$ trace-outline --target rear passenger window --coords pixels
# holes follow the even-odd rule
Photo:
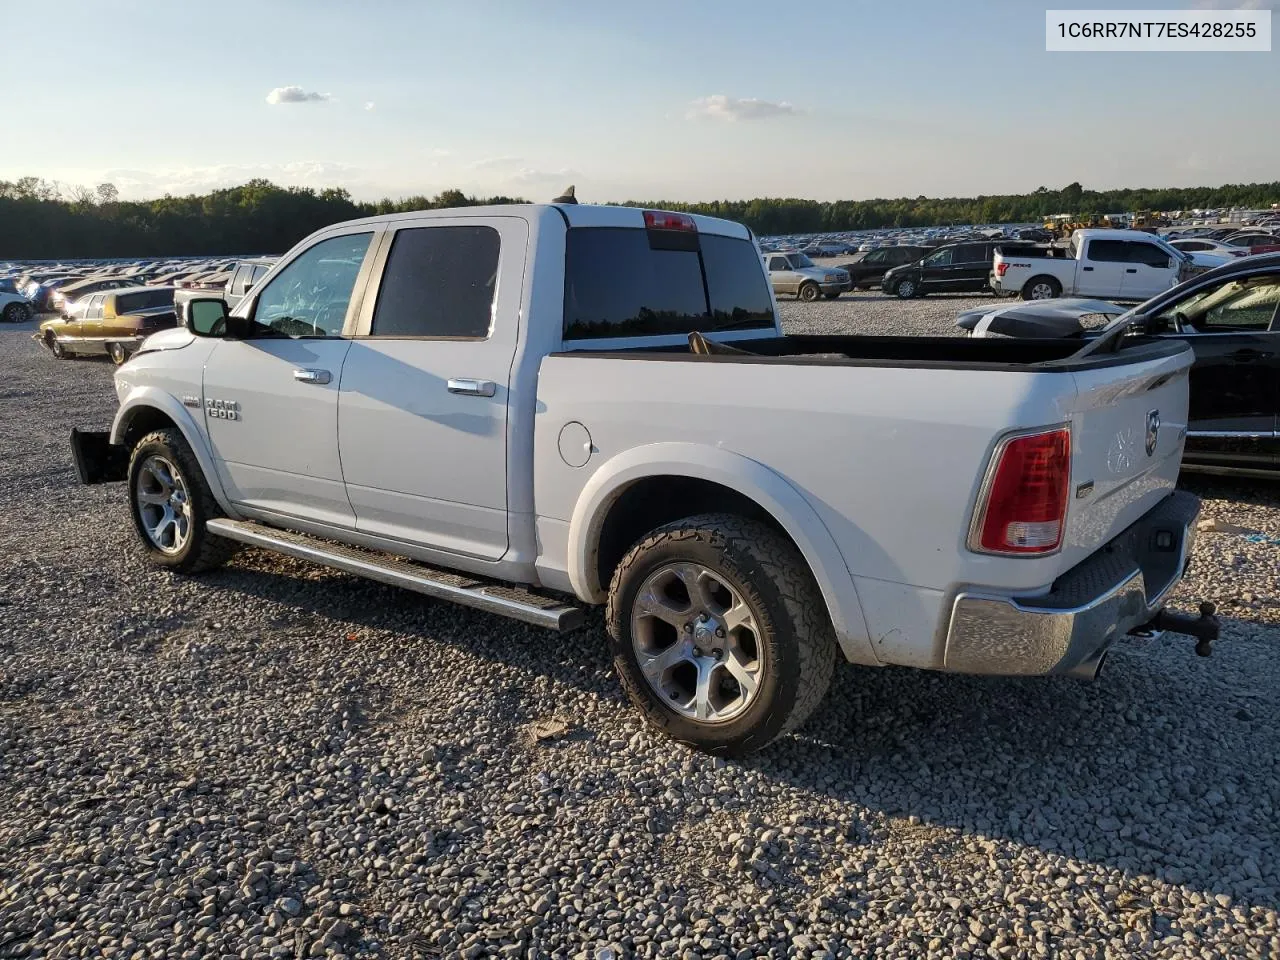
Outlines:
[[[489,335],[499,262],[500,240],[497,230],[487,226],[441,226],[397,230],[387,261],[372,322],[371,335],[387,337],[484,338]]]
[[[1127,247],[1130,245],[1122,241],[1106,240],[1091,240],[1088,247],[1088,259],[1101,262],[1129,262]]]

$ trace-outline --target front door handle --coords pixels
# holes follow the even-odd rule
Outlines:
[[[294,379],[300,382],[321,385],[331,383],[331,374],[329,370],[304,368],[303,369],[294,369],[293,374]]]
[[[1082,268],[1083,272],[1092,272],[1094,271],[1094,267],[1088,266],[1086,266]]]
[[[1129,274],[1135,274],[1137,273],[1137,269],[1135,268],[1127,268],[1125,272]]]
[[[462,395],[486,397],[493,397],[496,393],[496,385],[493,381],[467,378],[450,378],[447,383],[447,388],[450,393]]]
[[[1243,348],[1227,355],[1227,358],[1236,362],[1252,362],[1270,357],[1270,353],[1250,348]]]

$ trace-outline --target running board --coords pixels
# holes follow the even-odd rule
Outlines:
[[[575,628],[584,622],[586,616],[581,608],[564,604],[562,600],[492,581],[430,567],[420,563],[250,522],[219,518],[207,522],[206,531],[222,537],[316,563],[372,580],[543,627],[563,631]]]

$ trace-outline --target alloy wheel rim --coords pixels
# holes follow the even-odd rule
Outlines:
[[[180,552],[186,544],[191,534],[191,504],[184,478],[171,461],[155,454],[144,461],[135,480],[135,499],[142,526],[150,542],[163,553],[172,555]]]
[[[763,680],[765,648],[755,613],[726,577],[703,565],[690,562],[672,562],[655,569],[641,584],[632,608],[631,635],[633,650],[643,678],[669,708],[687,719],[706,724],[727,723],[742,714],[755,701]]]
[[[1034,286],[1032,290],[1032,299],[1052,299],[1052,288],[1047,284],[1042,283]]]

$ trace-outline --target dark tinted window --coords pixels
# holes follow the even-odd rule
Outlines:
[[[576,228],[569,231],[566,258],[565,339],[685,334],[697,330],[707,331],[730,325],[741,328],[770,327],[774,322],[771,294],[753,246],[749,241],[707,234],[699,236],[700,250],[652,249],[647,231],[627,228]]]
[[[881,250],[869,252],[864,258],[862,262],[870,264],[877,264],[885,262],[891,255],[891,251]]]
[[[406,229],[397,231],[387,262],[372,323],[372,335],[392,337],[454,337],[483,338],[489,335],[498,270],[500,239],[497,230],[487,226],[442,226]]]
[[[986,259],[986,248],[981,244],[964,244],[957,247],[953,255],[953,262],[958,263],[972,263],[981,262]]]
[[[1213,248],[1210,243],[1203,241],[1183,241],[1176,246],[1183,251],[1205,251]]]
[[[1088,246],[1088,259],[1103,262],[1128,262],[1127,243],[1122,241],[1106,240],[1091,240]]]
[[[769,271],[782,271],[789,270],[790,266],[785,256],[774,256],[769,258]]]
[[[1170,267],[1170,254],[1161,248],[1151,244],[1141,243],[1129,243],[1129,262],[1147,265],[1163,269]]]
[[[116,295],[116,311],[118,315],[124,315],[134,311],[152,308],[167,307],[173,307],[173,291],[168,288]]]
[[[943,248],[930,255],[926,261],[926,266],[935,267],[946,266],[952,264],[953,248]]]

